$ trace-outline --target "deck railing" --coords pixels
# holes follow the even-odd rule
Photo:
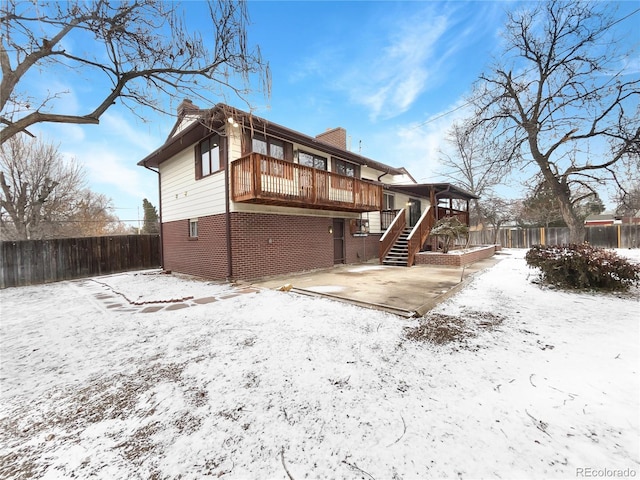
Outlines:
[[[406,227],[406,209],[401,209],[397,214],[379,241],[379,258],[381,264],[390,250]]]
[[[419,220],[413,228],[408,240],[408,253],[407,266],[412,266],[414,261],[415,256],[420,250],[422,246],[425,242],[429,234],[435,223],[435,217],[433,209],[429,206],[423,213]]]
[[[369,182],[297,164],[256,153],[252,153],[231,163],[231,184],[233,201],[295,206],[306,208],[331,209],[356,212],[379,211],[382,205],[382,186]]]
[[[438,207],[438,211],[437,218],[438,220],[447,217],[454,217],[458,219],[461,223],[465,225],[469,225],[469,212],[467,211],[458,210],[445,207]]]
[[[387,230],[400,210],[382,210],[380,213],[380,229],[383,231]]]

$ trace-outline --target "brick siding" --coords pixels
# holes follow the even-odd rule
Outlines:
[[[327,267],[333,266],[333,238],[328,227],[332,225],[332,218],[250,213],[232,213],[233,276],[237,279],[249,279]]]
[[[225,280],[227,275],[226,227],[225,214],[198,218],[198,239],[189,239],[189,219],[163,223],[162,237],[163,245],[164,268],[176,272],[212,279]]]
[[[233,279],[245,280],[329,267],[334,265],[333,244],[333,235],[329,230],[333,223],[333,218],[234,212],[231,216]],[[226,247],[225,214],[198,218],[198,240],[188,239],[188,220],[163,223],[164,268],[177,272],[218,280],[225,280],[228,276]],[[363,237],[355,237],[348,233],[348,221],[345,221],[345,237],[344,242],[346,263],[358,263],[377,257],[380,235],[371,235]]]
[[[347,150],[347,138],[346,131],[343,127],[338,127],[316,135],[316,139],[339,148],[343,150]]]
[[[345,235],[345,246],[346,256],[345,263],[359,263],[379,257],[379,243],[382,234],[368,234],[370,235],[360,237],[351,235],[348,232],[348,221],[347,223],[347,232]]]
[[[415,265],[422,265],[456,266],[457,267],[470,264],[486,258],[493,256],[496,250],[495,246],[491,245],[477,249],[467,253],[459,254],[447,254],[431,252],[424,252],[416,254],[415,259]]]

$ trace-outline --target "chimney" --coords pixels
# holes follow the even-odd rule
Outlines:
[[[179,118],[183,118],[184,116],[189,115],[197,114],[200,110],[198,106],[194,105],[190,99],[185,99],[177,106],[177,114]]]
[[[322,142],[326,143],[339,148],[343,150],[347,150],[347,136],[346,131],[343,127],[338,127],[333,129],[327,129],[324,133],[318,134],[315,138]]]

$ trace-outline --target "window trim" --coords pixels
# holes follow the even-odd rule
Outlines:
[[[188,236],[189,240],[197,240],[198,238],[198,218],[188,219]]]
[[[274,141],[282,144],[283,150],[283,158],[279,159],[291,163],[294,161],[293,154],[293,144],[290,142],[280,138],[274,137],[260,133],[254,133],[253,135],[249,132],[245,132],[243,139],[243,155],[247,155],[251,153],[258,153],[253,150],[253,143],[254,139],[262,141],[267,144],[267,156],[278,159],[278,158],[271,155],[271,142]]]
[[[383,210],[394,210],[395,208],[395,195],[392,193],[387,192],[383,192]],[[391,206],[386,205],[387,202],[384,200],[387,198],[391,198]]]
[[[298,150],[297,157],[297,163],[302,166],[312,168],[323,171],[328,171],[329,163],[329,158],[307,151],[303,150]],[[312,157],[313,161],[313,166],[307,165],[300,163],[300,154],[308,155]],[[316,160],[323,160],[325,168],[320,168],[316,167]]]
[[[206,178],[224,170],[225,166],[225,162],[223,162],[223,155],[224,149],[222,143],[222,138],[216,133],[214,133],[202,139],[195,145],[195,161],[196,179]],[[217,170],[213,170],[205,175],[203,174],[202,149],[202,144],[205,142],[217,137],[217,143],[216,141],[218,154]],[[211,169],[211,151],[211,147],[209,150],[209,164]]]
[[[352,162],[341,159],[336,157],[332,157],[332,172],[340,175],[352,178],[359,179],[360,177],[360,165]],[[347,165],[353,168],[354,175],[347,175],[346,172]],[[344,174],[338,172],[338,164],[344,164],[345,172]]]

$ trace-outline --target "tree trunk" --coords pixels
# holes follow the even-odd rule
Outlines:
[[[576,216],[572,209],[566,209],[565,205],[561,201],[560,205],[562,206],[560,208],[563,215],[563,218],[569,229],[569,243],[574,244],[580,244],[584,243],[586,235],[586,229],[584,225],[584,221]]]
[[[551,170],[547,156],[541,154],[537,146],[537,138],[530,133],[529,142],[534,159],[539,166],[546,182],[557,199],[562,217],[569,229],[569,243],[576,244],[582,244],[585,240],[586,232],[583,220],[579,218],[574,209],[571,199],[571,193],[569,188],[563,179],[557,177]]]

